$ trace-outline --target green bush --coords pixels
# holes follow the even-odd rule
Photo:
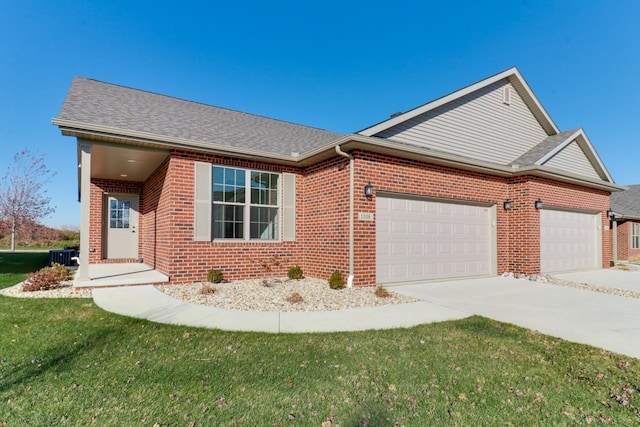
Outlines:
[[[296,264],[296,266],[289,268],[287,275],[288,275],[288,278],[297,280],[303,278],[303,273],[302,269],[298,266]]]
[[[336,290],[345,288],[344,287],[344,280],[342,274],[339,270],[335,270],[332,274],[329,280],[329,284],[330,288]]]
[[[220,270],[212,269],[208,272],[207,279],[207,281],[213,283],[219,283],[223,281],[224,277],[223,273]]]
[[[21,288],[23,292],[29,292],[50,290],[59,288],[62,282],[70,279],[71,276],[69,270],[64,265],[53,263],[51,267],[46,267],[34,273],[31,273],[27,279],[23,284]]]

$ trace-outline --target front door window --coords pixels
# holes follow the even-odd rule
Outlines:
[[[120,200],[110,199],[110,228],[116,228],[120,229],[125,228],[129,228],[130,224],[130,201],[126,200]]]

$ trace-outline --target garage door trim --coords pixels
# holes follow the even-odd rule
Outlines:
[[[376,197],[391,198],[407,200],[413,200],[442,203],[459,204],[463,205],[485,207],[490,208],[496,206],[496,204],[491,202],[486,202],[467,200],[463,199],[451,198],[428,196],[410,193],[391,192],[391,191],[378,190],[376,193]]]
[[[597,210],[595,210],[584,209],[565,207],[552,205],[548,205],[543,203],[542,207],[539,209],[543,210],[547,210],[562,211],[568,212],[588,214],[595,215],[602,212],[601,211]]]

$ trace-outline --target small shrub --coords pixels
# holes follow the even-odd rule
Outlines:
[[[219,283],[223,281],[224,277],[223,273],[220,270],[212,269],[208,272],[207,279],[207,281],[211,283]]]
[[[382,286],[377,286],[377,287],[374,293],[377,297],[382,298],[388,298],[392,296],[392,293],[388,290]]]
[[[206,284],[204,284],[199,291],[200,294],[205,295],[211,294],[215,294],[216,290],[214,287]]]
[[[27,279],[23,284],[21,290],[25,292],[43,291],[55,289],[60,287],[62,282],[70,279],[70,273],[64,265],[55,263],[50,267],[46,267],[34,273],[31,273]]]
[[[341,272],[339,270],[335,270],[332,274],[329,280],[329,284],[330,288],[336,290],[343,289],[345,285],[344,284],[344,279]]]
[[[298,266],[296,264],[296,266],[289,268],[287,275],[290,279],[298,280],[303,278],[303,273],[302,269]]]
[[[616,266],[616,262],[614,260],[610,260],[610,267],[614,267]]]
[[[303,297],[297,292],[295,292],[288,296],[286,300],[290,303],[299,303],[303,302]]]

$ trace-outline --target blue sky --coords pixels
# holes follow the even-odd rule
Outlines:
[[[79,205],[77,201],[77,165],[75,139],[61,135],[49,121],[57,115],[73,76],[81,76],[344,133],[351,133],[384,119],[394,112],[407,110],[516,65],[561,131],[582,126],[618,184],[640,183],[637,160],[640,149],[640,83],[640,2],[632,0],[608,1],[375,1],[257,1],[229,2],[207,1],[53,1],[1,0],[0,5],[0,171],[3,175],[14,153],[26,147],[45,156],[47,165],[58,174],[47,189],[57,208],[54,215],[41,221],[49,226],[79,225]]]

